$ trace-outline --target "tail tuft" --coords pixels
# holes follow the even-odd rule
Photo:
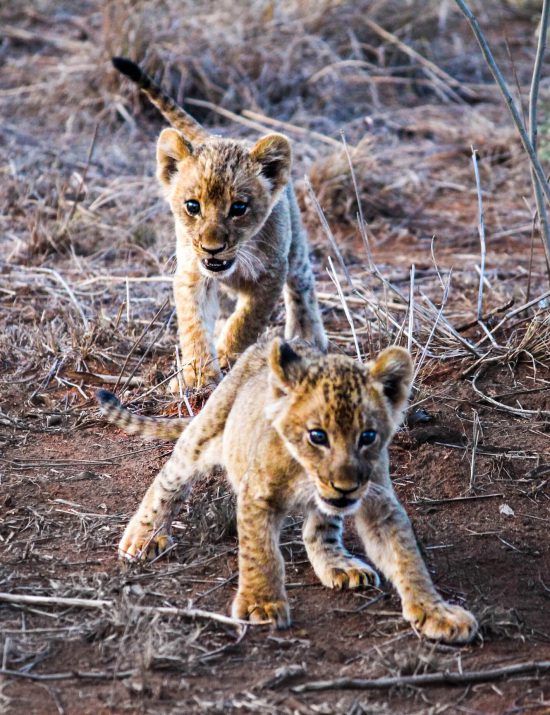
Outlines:
[[[95,394],[96,399],[101,406],[120,406],[120,403],[117,397],[112,393],[107,390],[103,389],[98,389]]]
[[[121,57],[112,57],[112,63],[115,68],[134,82],[139,84],[143,81],[144,74],[139,65],[127,58]]]

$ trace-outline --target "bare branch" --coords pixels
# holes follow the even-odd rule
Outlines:
[[[293,691],[299,693],[311,691],[346,689],[364,690],[371,689],[388,689],[401,686],[424,687],[446,685],[458,685],[494,681],[516,675],[522,675],[531,673],[537,676],[541,673],[550,670],[550,661],[532,661],[524,663],[519,663],[499,668],[459,673],[449,671],[407,676],[384,677],[376,679],[365,679],[343,678],[325,681],[315,681],[299,685],[292,688]]]

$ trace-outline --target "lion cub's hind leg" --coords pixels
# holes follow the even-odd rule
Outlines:
[[[312,510],[306,515],[303,531],[303,538],[308,557],[317,576],[324,585],[337,590],[373,586],[379,586],[379,578],[376,572],[367,564],[347,552],[342,543],[342,517],[325,515],[316,510]]]
[[[180,437],[170,458],[158,474],[146,493],[138,509],[128,524],[119,545],[119,558],[130,560],[152,560],[168,549],[172,543],[170,535],[171,522],[181,503],[190,490],[195,478],[218,465],[221,439],[206,440],[201,444],[204,430],[200,430],[197,417],[187,431]]]
[[[137,560],[146,561],[154,559],[170,548],[172,541],[170,535],[171,522],[177,510],[177,506],[184,498],[190,488],[192,480],[198,473],[197,469],[191,466],[178,465],[178,460],[173,458],[163,467],[147,491],[137,511],[127,525],[118,547],[119,558],[132,561]]]

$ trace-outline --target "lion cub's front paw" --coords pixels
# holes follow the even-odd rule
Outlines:
[[[162,531],[156,533],[149,528],[145,527],[139,522],[134,524],[130,522],[118,546],[118,554],[120,559],[124,560],[135,561],[139,560],[144,561],[153,560],[169,549],[173,542],[170,536]]]
[[[197,371],[190,365],[181,372],[181,385],[183,389],[190,387],[210,387],[214,388],[222,379],[222,372],[204,368],[203,370]],[[177,376],[169,381],[168,386],[169,392],[176,397],[180,397],[180,381]]]
[[[216,351],[218,360],[221,370],[227,371],[231,369],[232,365],[236,362],[237,356],[232,353],[232,351],[227,349],[224,344],[218,344],[216,347]]]
[[[416,604],[404,608],[403,615],[419,633],[430,639],[452,644],[464,644],[470,642],[476,634],[478,629],[478,623],[473,614],[460,606],[441,601],[427,604]]]
[[[253,623],[270,622],[278,629],[287,629],[291,624],[289,607],[287,599],[275,599],[270,601],[260,600],[252,600],[238,593],[234,600],[232,608],[232,613],[233,617],[241,619],[248,620]]]
[[[378,587],[380,582],[379,577],[375,570],[363,563],[344,567],[331,567],[326,570],[324,582],[328,587],[338,590],[353,589],[369,587]]]

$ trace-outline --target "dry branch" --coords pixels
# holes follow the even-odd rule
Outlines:
[[[373,689],[389,689],[395,687],[409,686],[414,687],[426,687],[446,685],[458,686],[498,680],[515,675],[533,674],[538,676],[539,674],[550,670],[550,661],[533,661],[525,663],[519,663],[499,668],[492,668],[487,670],[464,672],[441,672],[418,675],[385,677],[376,679],[366,679],[344,678],[322,681],[315,681],[299,685],[292,688],[294,692],[299,693],[312,691],[346,689],[364,690]]]
[[[95,610],[112,609],[118,604],[111,600],[53,597],[23,595],[0,592],[0,602],[22,605],[31,605],[61,607],[71,607]],[[200,609],[171,607],[155,607],[131,605],[131,609],[144,614],[174,616],[192,620],[197,619],[209,620],[233,626],[247,626],[251,624],[247,621],[230,617]],[[260,623],[255,625],[265,625],[265,623]]]
[[[482,193],[477,158],[477,152],[472,146],[472,159],[474,170],[476,186],[476,190],[478,199],[478,229],[480,241],[481,256],[480,265],[480,274],[478,294],[477,305],[477,320],[481,322],[483,313],[483,289],[485,277],[486,242]]]
[[[535,153],[537,153],[538,147],[537,134],[538,136],[537,111],[539,88],[546,43],[550,5],[550,0],[544,0],[539,30],[539,36],[535,61],[533,71],[529,97],[529,136]],[[541,186],[533,167],[531,167],[531,175],[537,210],[541,235],[546,251],[547,268],[550,272],[549,250],[550,244],[550,228],[548,222],[548,216]]]
[[[498,85],[512,116],[515,125],[519,133],[521,142],[530,160],[533,171],[537,178],[539,187],[544,193],[546,199],[550,202],[550,186],[528,134],[519,111],[507,85],[506,81],[493,56],[488,43],[474,15],[464,0],[454,0],[468,21],[479,44],[485,59],[494,78]],[[545,239],[544,244],[547,260],[550,264],[550,243]]]

